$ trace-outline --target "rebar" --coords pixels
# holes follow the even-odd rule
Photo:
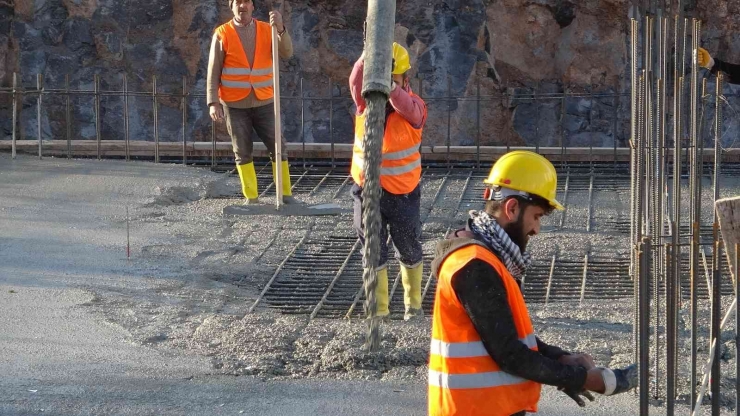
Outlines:
[[[72,155],[71,132],[71,107],[70,98],[69,94],[65,94],[65,125],[67,144],[67,158],[70,159]],[[69,75],[65,75],[65,90],[69,91],[70,84],[70,80]]]
[[[128,84],[126,72],[122,74],[123,96],[123,115],[124,129],[125,151],[125,160],[130,162],[130,148],[129,125],[129,107]]]
[[[12,145],[11,155],[12,159],[16,159],[17,149],[16,150],[17,142],[17,138],[18,110],[18,85],[19,87],[18,79],[18,75],[15,71],[13,74],[12,99]]]
[[[182,76],[182,87],[183,95],[181,103],[182,109],[182,163],[184,166],[187,165],[187,153],[186,155],[187,147],[186,137],[187,123],[187,108],[188,110],[187,99],[188,88],[187,81],[187,76]]]
[[[155,163],[159,163],[160,159],[159,154],[159,140],[158,117],[158,110],[157,87],[157,76],[153,74],[152,79],[152,94],[153,116],[153,126],[154,144],[154,153]]]
[[[96,141],[97,159],[101,161],[101,153],[102,149],[101,147],[100,110],[100,97],[99,93],[100,89],[100,78],[99,74],[94,74],[94,105],[95,123]]]
[[[38,149],[38,157],[40,161],[43,155],[43,151],[42,124],[42,94],[39,94],[37,100],[37,127]],[[37,89],[41,92],[43,89],[43,74],[37,74]]]

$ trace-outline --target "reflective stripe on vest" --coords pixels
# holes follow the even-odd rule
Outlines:
[[[435,386],[448,389],[459,389],[488,388],[517,385],[528,382],[527,380],[502,371],[478,373],[466,374],[447,374],[429,369],[429,384]]]
[[[258,100],[265,100],[273,97],[273,79],[272,58],[271,27],[268,23],[254,20],[256,26],[254,63],[250,65],[232,20],[216,29],[216,33],[222,43],[225,55],[220,79],[219,96],[224,102],[232,102],[239,101],[247,97],[254,91]]]
[[[420,150],[422,129],[415,129],[398,112],[391,112],[387,117],[383,140],[382,155],[380,170],[380,182],[383,189],[390,193],[399,195],[410,193],[418,186],[421,174],[421,157]],[[363,154],[364,150],[364,127],[365,115],[356,116],[355,127],[355,136],[351,172],[354,181],[360,186],[364,186],[364,175],[363,170],[365,166]]]
[[[537,350],[537,341],[523,297],[517,283],[500,260],[489,250],[477,244],[472,243],[452,251],[441,263],[435,297],[428,378],[428,407],[430,415],[508,416],[522,411],[536,412],[541,388],[540,384],[503,371],[486,350],[469,316],[457,297],[451,283],[452,277],[473,260],[480,260],[490,264],[499,275],[505,287],[511,316],[520,342],[532,350]]]
[[[438,355],[447,358],[458,358],[475,357],[488,356],[489,354],[481,341],[453,343],[448,343],[436,339],[432,339],[430,349],[430,354]],[[535,334],[531,334],[519,340],[530,349],[537,346]]]

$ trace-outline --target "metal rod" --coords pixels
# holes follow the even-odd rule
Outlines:
[[[585,292],[586,284],[588,269],[589,254],[587,253],[584,257],[584,261],[582,277],[582,282],[580,294],[580,305],[582,306],[585,296]]]
[[[188,88],[187,81],[187,76],[184,75],[182,78],[182,82],[183,94],[181,105],[182,105],[182,164],[187,166],[187,145],[186,141],[187,133],[186,135],[187,123],[187,114],[188,110],[187,99]]]
[[[99,93],[100,89],[100,79],[99,74],[94,74],[94,104],[96,139],[97,159],[101,160],[101,146],[100,123],[100,97]]]
[[[692,153],[692,170],[691,179],[693,184],[692,189],[692,201],[691,220],[693,231],[692,239],[693,243],[690,250],[691,308],[691,359],[690,390],[690,403],[696,403],[697,367],[697,347],[698,326],[697,316],[698,308],[697,301],[698,295],[697,291],[698,287],[697,271],[698,267],[698,249],[700,225],[699,209],[700,201],[695,200],[701,177],[698,149],[698,142],[699,138],[697,114],[698,88],[698,66],[696,54],[699,46],[700,30],[701,24],[699,20],[693,19],[690,98],[691,131]]]
[[[567,209],[567,203],[569,186],[570,178],[570,169],[566,167],[566,178],[564,188],[563,201],[562,203],[565,208],[561,212],[559,228],[563,230]]]
[[[712,416],[720,416],[720,385],[721,381],[720,364],[721,349],[718,344],[721,340],[720,326],[721,310],[721,279],[720,256],[722,244],[719,238],[719,223],[715,221],[713,229],[714,246],[713,259],[713,274],[711,304],[711,342],[715,345],[713,359],[713,363],[711,369],[711,389],[712,395],[711,399],[712,411]]]
[[[673,416],[675,411],[676,381],[676,329],[677,329],[675,316],[676,314],[676,304],[675,279],[674,270],[672,266],[673,258],[673,248],[671,244],[664,243],[666,272],[665,281],[665,292],[666,302],[665,307],[666,327],[666,404],[667,416]]]
[[[740,268],[738,252],[740,251],[740,244],[735,243],[734,248],[734,271],[735,279],[734,283],[735,289],[735,299],[734,299],[736,306],[740,303]],[[740,314],[736,309],[735,320],[735,357],[740,357],[740,331],[736,329],[740,327]],[[735,391],[740,393],[740,359],[735,359]],[[736,392],[735,404],[736,416],[740,416],[740,396]]]
[[[329,132],[331,147],[331,167],[335,169],[335,148],[333,132],[333,116],[334,112],[333,99],[333,89],[331,77],[327,76],[328,79],[330,103],[329,120]]]
[[[216,166],[216,126],[215,121],[212,121],[211,126],[211,141],[212,145],[211,158],[211,167]]]
[[[589,189],[588,205],[587,212],[587,220],[586,231],[591,233],[592,216],[593,200],[594,178],[594,172],[592,167],[590,174]]]
[[[722,97],[723,77],[722,71],[718,71],[716,79],[715,92],[715,111],[714,130],[715,134],[714,161],[714,176],[713,187],[714,199],[715,203],[719,198],[720,184],[721,168],[721,148],[722,124],[723,118],[721,102]],[[715,209],[715,221],[718,220]]]
[[[69,94],[65,94],[65,124],[67,144],[67,157],[69,160],[72,156],[71,133],[71,99]],[[69,91],[70,85],[70,77],[68,73],[65,77],[65,90]]]
[[[42,123],[42,94],[39,94],[37,100],[37,127],[38,149],[38,158],[42,160],[43,152]],[[43,88],[43,74],[37,74],[37,90],[42,92]]]
[[[447,94],[449,98],[448,100],[447,113],[448,111],[447,118],[447,136],[446,140],[447,152],[446,157],[447,165],[448,170],[451,165],[450,155],[451,137],[451,114],[452,108],[451,79],[449,75],[447,77]]]
[[[302,146],[302,150],[303,168],[306,169],[306,151],[305,147],[306,143],[305,138],[305,112],[304,89],[304,78],[301,72],[300,83],[301,109],[301,129],[300,134]]]
[[[643,237],[640,247],[638,256],[640,260],[639,297],[639,336],[640,340],[639,363],[639,382],[640,416],[647,416],[649,411],[649,390],[650,386],[649,369],[650,355],[649,351],[650,341],[650,305],[649,280],[651,257],[651,241],[650,237]]]
[[[480,110],[481,112],[480,91],[480,76],[476,75],[476,168],[481,168],[481,156],[480,151],[481,141]],[[536,101],[536,95],[535,98]]]
[[[130,147],[129,124],[129,106],[128,87],[127,74],[123,72],[123,94],[124,102],[123,106],[124,118],[124,127],[125,149],[125,160],[130,162]]]
[[[556,259],[556,253],[552,258],[550,268],[547,287],[546,291],[545,302],[545,306],[547,306],[549,301],[550,294],[552,283]]]
[[[152,92],[153,114],[153,129],[155,145],[154,149],[155,157],[155,163],[159,163],[159,140],[158,117],[158,111],[157,88],[157,79],[156,75],[152,75]]]

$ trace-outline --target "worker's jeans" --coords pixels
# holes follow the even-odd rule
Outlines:
[[[420,186],[417,186],[411,193],[402,195],[392,194],[384,190],[379,204],[381,215],[380,250],[379,268],[385,266],[388,260],[388,247],[386,243],[389,229],[393,244],[396,250],[396,256],[403,265],[413,267],[421,262],[423,253],[420,240],[421,234],[420,207]],[[365,244],[365,236],[362,218],[362,188],[355,183],[351,189],[351,194],[354,200],[354,226],[363,245]]]
[[[253,161],[253,132],[256,132],[260,140],[265,144],[272,160],[274,160],[275,142],[275,122],[273,105],[265,105],[257,107],[242,109],[223,106],[226,119],[227,130],[231,138],[236,165],[241,165],[249,163]],[[282,160],[287,160],[287,151],[284,138],[282,136]]]

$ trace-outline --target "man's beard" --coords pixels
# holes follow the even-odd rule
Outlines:
[[[524,221],[521,215],[514,223],[510,223],[503,227],[505,231],[513,242],[520,248],[521,253],[525,253],[528,240],[528,236],[524,229]]]

